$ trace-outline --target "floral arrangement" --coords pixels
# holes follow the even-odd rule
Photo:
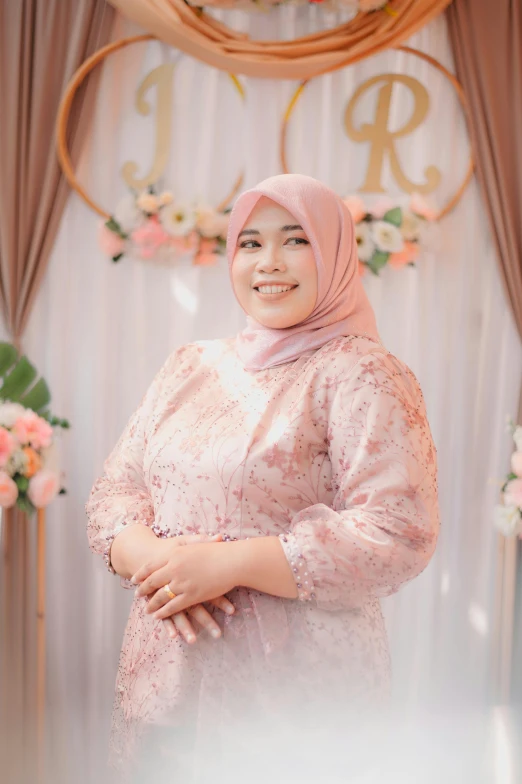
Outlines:
[[[390,200],[382,200],[369,210],[358,196],[350,196],[343,199],[351,214],[356,225],[356,238],[358,247],[359,269],[361,276],[368,269],[376,275],[387,265],[398,268],[408,265],[414,266],[419,256],[420,245],[427,223],[436,220],[436,214],[419,194],[413,194],[407,209],[394,205]]]
[[[118,205],[113,216],[100,227],[99,242],[102,251],[116,263],[126,254],[133,254],[144,260],[165,262],[171,260],[174,255],[194,255],[194,265],[210,265],[215,263],[225,247],[229,216],[227,211],[218,211],[206,205],[192,205],[175,200],[169,190],[159,193],[151,186],[147,191],[127,195]]]
[[[13,359],[18,362],[8,375],[3,373],[3,384],[0,390],[0,507],[9,508],[15,505],[25,512],[30,513],[49,504],[57,494],[64,494],[65,490],[61,486],[54,445],[54,427],[69,428],[69,422],[52,416],[48,411],[38,413],[29,406],[12,398],[19,398],[18,390],[23,389],[27,401],[37,408],[50,398],[46,383],[41,379],[28,393],[24,388],[28,378],[34,378],[36,372],[24,356],[18,360],[16,349],[9,344],[0,343],[0,365],[3,371],[6,365],[11,366]]]
[[[388,5],[389,0],[188,0],[189,4],[194,6],[201,7],[207,6],[226,9],[259,10],[267,10],[272,7],[284,4],[287,5],[322,5],[328,8],[328,10],[340,10],[344,9],[367,13],[383,9]],[[389,11],[392,15],[396,15],[390,7]]]
[[[522,426],[515,425],[512,420],[508,420],[508,427],[513,439],[516,448],[511,457],[511,471],[506,478],[501,488],[501,503],[494,507],[494,525],[505,537],[522,536]]]

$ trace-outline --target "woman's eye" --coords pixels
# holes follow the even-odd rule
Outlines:
[[[285,244],[304,244],[309,245],[309,241],[305,238],[295,237],[290,237]]]
[[[241,243],[240,248],[243,248],[247,249],[256,247],[260,247],[260,245],[257,241],[253,240],[249,240]]]

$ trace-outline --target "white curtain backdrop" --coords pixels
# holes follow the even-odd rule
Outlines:
[[[99,218],[75,195],[70,196],[46,278],[30,321],[24,348],[49,383],[53,394],[52,411],[71,420],[72,428],[61,440],[68,495],[58,499],[48,511],[48,666],[49,732],[54,769],[62,769],[63,782],[94,782],[104,758],[119,648],[131,598],[87,548],[84,503],[102,464],[159,366],[174,348],[192,340],[233,335],[243,324],[244,316],[231,293],[225,260],[210,268],[193,267],[187,261],[169,269],[126,258],[116,265],[103,257],[95,240]],[[498,489],[494,482],[505,474],[511,450],[504,419],[515,414],[522,366],[522,352],[501,286],[483,207],[474,181],[455,210],[435,229],[416,269],[390,270],[366,281],[384,343],[411,366],[421,382],[438,451],[442,529],[437,554],[427,570],[407,588],[384,602],[392,646],[397,701],[407,704],[440,705],[450,698],[462,705],[482,706],[490,699],[495,541],[491,520]],[[154,120],[137,115],[132,102],[138,82],[157,64],[175,59],[171,155],[162,184],[184,198],[200,197],[215,205],[224,197],[242,168],[246,187],[280,170],[278,148],[280,121],[296,83],[243,79],[247,94],[244,107],[228,77],[154,42],[129,48],[112,57],[104,67],[91,139],[80,166],[80,179],[97,201],[111,211],[126,190],[119,172],[124,161],[136,160],[141,175],[149,171],[154,139]],[[432,104],[427,122],[397,146],[403,169],[411,179],[422,183],[425,166],[434,163],[443,171],[443,197],[449,195],[462,179],[470,152],[462,113],[447,81],[430,65],[396,51],[309,83],[289,124],[288,161],[293,170],[316,175],[342,194],[354,193],[362,182],[368,159],[368,147],[348,140],[341,125],[345,106],[357,85],[376,74],[390,71],[414,75],[428,88]],[[277,37],[280,23],[286,37],[318,27],[319,21],[294,8],[284,8],[269,16],[235,15],[235,22],[263,37]],[[443,17],[438,19],[408,42],[453,68]],[[411,95],[401,87],[394,92],[392,121],[400,126],[412,111]],[[382,179],[390,194],[404,199],[387,168]],[[141,32],[119,19],[114,37]],[[365,97],[368,110],[376,93]]]

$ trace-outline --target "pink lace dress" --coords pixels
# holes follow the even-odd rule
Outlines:
[[[158,536],[221,532],[232,538],[277,535],[294,572],[299,598],[291,601],[238,586],[229,596],[238,609],[232,617],[213,609],[224,635],[217,641],[202,632],[194,646],[169,638],[161,622],[145,614],[145,599],[134,599],[124,637],[117,679],[111,743],[111,765],[126,777],[136,762],[140,742],[153,727],[180,739],[178,752],[174,741],[167,744],[173,770],[182,770],[183,749],[197,749],[197,739],[216,737],[241,716],[267,716],[270,723],[303,705],[354,705],[386,694],[389,682],[389,651],[379,600],[422,572],[434,552],[439,527],[436,456],[420,388],[412,372],[377,342],[361,336],[336,339],[295,361],[264,371],[246,372],[234,349],[234,339],[203,341],[176,349],[160,370],[104,466],[104,475],[96,481],[87,504],[89,546],[103,557],[110,571],[110,543],[124,527],[138,523],[150,526]]]

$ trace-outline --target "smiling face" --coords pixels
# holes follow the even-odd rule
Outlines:
[[[311,245],[303,229],[293,215],[277,203],[264,196],[259,199],[238,236],[231,272],[234,291],[241,306],[255,321],[268,328],[284,329],[302,322],[311,314],[316,304],[318,289],[316,263]]]

